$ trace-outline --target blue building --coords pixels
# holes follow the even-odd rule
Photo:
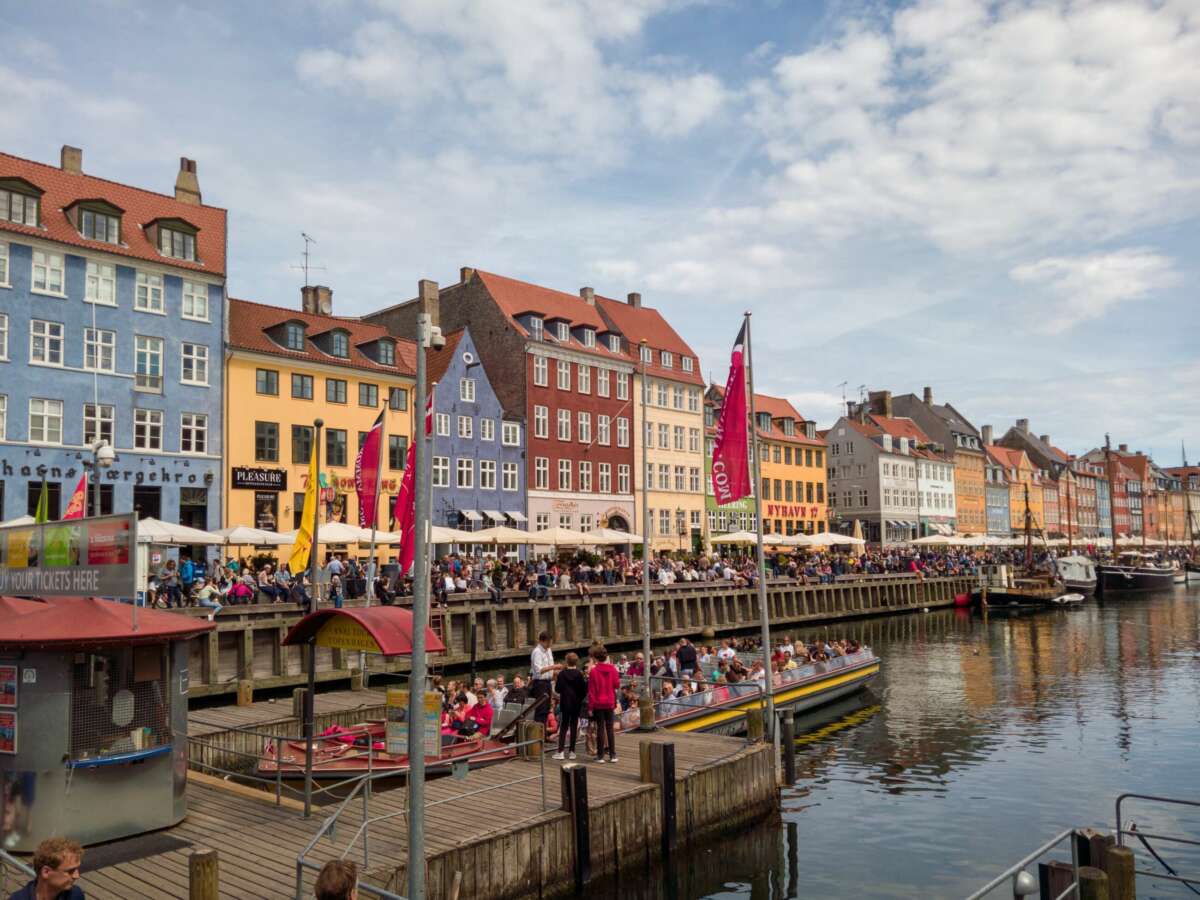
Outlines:
[[[999,460],[995,458],[985,444],[985,493],[987,532],[991,536],[1009,537],[1011,533],[1010,490],[1004,467]]]
[[[117,452],[112,467],[100,471],[100,513],[132,511],[201,528],[219,528],[222,479],[223,338],[225,317],[226,211],[202,204],[193,160],[182,160],[173,196],[121,185],[82,173],[82,151],[64,146],[60,168],[0,154],[0,520],[33,513],[44,480],[52,519],[60,517],[99,440]],[[95,512],[95,486],[88,493],[88,514]]]
[[[1097,501],[1097,521],[1099,536],[1112,538],[1112,504],[1109,481],[1101,474],[1095,477]],[[1098,465],[1098,471],[1103,471]]]
[[[527,529],[524,428],[520,420],[506,418],[467,327],[446,336],[445,349],[428,352],[428,382],[435,383],[433,456],[432,461],[432,523],[467,530],[479,530],[497,525]]]

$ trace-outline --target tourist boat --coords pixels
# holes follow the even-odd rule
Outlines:
[[[972,601],[982,606],[992,607],[1015,606],[1047,606],[1058,605],[1058,599],[1067,593],[1065,584],[1053,575],[1012,578],[1007,584],[995,586],[985,583],[972,592]]]
[[[325,781],[348,778],[372,772],[405,777],[409,770],[409,756],[386,753],[385,722],[373,720],[349,726],[333,726],[314,738],[313,777]],[[472,770],[514,758],[516,751],[510,743],[477,735],[469,737],[443,735],[441,756],[426,756],[425,767],[427,777],[449,774],[455,764],[464,762]],[[287,740],[267,743],[255,773],[260,777],[274,779],[278,773],[284,779],[304,778],[306,773],[306,740]]]
[[[867,647],[859,651],[824,662],[807,664],[775,675],[772,696],[776,710],[789,709],[800,714],[864,690],[880,672],[881,660]],[[669,731],[698,732],[730,735],[742,732],[746,729],[746,714],[749,709],[763,707],[763,691],[760,682],[751,680],[731,684],[713,685],[709,689],[675,699],[659,701],[656,705],[656,725]],[[621,715],[622,730],[636,728],[639,722],[637,709],[633,708]]]
[[[1095,562],[1088,557],[1080,555],[1069,555],[1060,558],[1056,561],[1059,575],[1068,591],[1089,595],[1095,591],[1097,584],[1097,576]]]
[[[1172,589],[1175,583],[1175,569],[1150,564],[1151,555],[1133,551],[1121,553],[1116,564],[1102,564],[1097,567],[1098,575],[1098,591],[1103,597],[1115,593],[1138,592]]]

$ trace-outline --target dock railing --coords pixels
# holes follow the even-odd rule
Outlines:
[[[1127,822],[1122,810],[1126,801],[1147,801],[1151,803],[1200,808],[1200,801],[1196,801],[1133,793],[1123,793],[1117,797],[1115,804],[1116,824],[1116,835],[1118,846],[1131,846],[1127,838],[1135,839],[1141,846],[1162,868],[1158,870],[1135,868],[1134,874],[1181,883],[1194,892],[1200,892],[1200,873],[1189,876],[1181,875],[1153,846],[1150,841],[1160,841],[1184,847],[1200,847],[1200,840],[1173,834],[1166,834],[1138,829],[1135,822]]]
[[[1009,889],[1008,896],[1017,898],[1038,893],[1038,881],[1028,874],[1025,867],[1057,849],[1065,840],[1071,848],[1071,861],[1072,881],[1059,895],[1045,896],[1041,900],[1065,900],[1069,897],[1077,897],[1079,882],[1079,861],[1077,843],[1074,839],[1076,831],[1071,828],[1060,833],[1006,869],[981,888],[968,896],[965,900],[978,900],[1007,884]]]
[[[30,880],[36,879],[36,873],[34,869],[23,861],[0,848],[0,896],[8,896],[10,892],[10,885],[9,880],[10,872],[15,872],[17,881],[16,889],[22,887]]]
[[[362,866],[364,870],[370,866],[370,827],[381,822],[408,816],[407,792],[400,792],[404,802],[399,809],[371,816],[370,805],[373,782],[395,773],[371,772],[349,779],[356,782],[353,789],[324,821],[314,836],[296,858],[295,900],[304,900],[304,871],[320,871],[321,865],[307,858],[323,837],[335,842],[338,823],[357,796],[362,795],[362,820],[336,858],[343,859],[352,852],[361,841]],[[530,740],[515,742],[508,746],[517,750],[536,747],[540,770],[537,774],[514,779],[438,800],[427,801],[424,806],[425,810],[517,785],[540,781],[542,814],[548,810],[546,780],[544,736]],[[359,881],[359,891],[388,900],[404,900],[400,896],[379,887]],[[471,759],[493,755],[495,749],[456,758],[455,765],[462,763],[468,764]]]

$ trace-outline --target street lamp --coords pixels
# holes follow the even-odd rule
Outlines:
[[[100,470],[109,468],[114,464],[116,456],[115,450],[105,439],[99,438],[91,444],[93,458],[90,464],[85,463],[85,467],[91,468],[94,485],[93,497],[94,509],[94,517],[102,514],[101,504],[100,475]]]
[[[686,534],[685,515],[685,511],[681,508],[676,508],[676,515],[677,532],[679,540],[679,551],[682,555],[683,547],[683,539]]]

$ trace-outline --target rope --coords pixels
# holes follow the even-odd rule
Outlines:
[[[1170,875],[1180,878],[1180,882],[1194,894],[1200,895],[1200,890],[1193,886],[1192,882],[1181,878],[1178,872],[1160,856],[1140,833],[1137,833],[1136,823],[1131,823],[1130,828],[1130,832],[1134,834],[1145,848],[1160,864]]]

